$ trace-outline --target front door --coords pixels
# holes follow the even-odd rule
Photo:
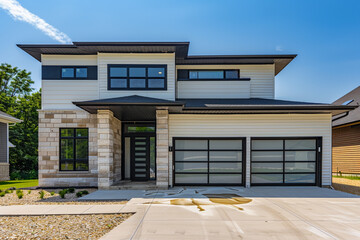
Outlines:
[[[131,147],[131,180],[136,181],[145,181],[149,180],[150,174],[150,137],[148,136],[134,136],[133,138],[132,136]]]

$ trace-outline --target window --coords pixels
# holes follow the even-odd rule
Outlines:
[[[87,67],[62,67],[61,70],[61,78],[78,79],[86,79],[87,77]]]
[[[185,76],[186,81],[187,80],[239,80],[239,70],[189,70],[188,72],[188,76]],[[179,75],[179,79],[183,81],[184,76]]]
[[[167,90],[167,86],[166,69],[167,71],[166,65],[108,65],[108,90]]]
[[[82,128],[61,128],[60,131],[60,171],[88,171],[88,129]]]
[[[255,185],[269,185],[292,184],[313,185],[316,183],[317,145],[317,138],[286,138],[284,139],[252,139],[251,164],[251,183]]]

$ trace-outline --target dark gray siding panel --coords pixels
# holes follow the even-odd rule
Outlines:
[[[60,80],[61,78],[61,67],[63,66],[48,66],[44,65],[43,67],[42,65],[42,79],[45,80]],[[77,66],[80,67],[87,67],[88,71],[88,75],[86,79],[65,79],[68,80],[97,80],[97,66]],[[78,67],[76,66],[67,66],[70,67]]]
[[[7,129],[7,124],[5,123],[0,123],[0,162],[2,163],[6,163],[7,161],[8,149],[7,142],[8,144]]]
[[[42,79],[48,80],[59,79],[61,78],[61,67],[59,66],[42,66]]]

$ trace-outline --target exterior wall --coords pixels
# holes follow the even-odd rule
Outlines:
[[[245,115],[236,114],[232,115],[208,115],[174,114],[169,114],[169,143],[172,147],[172,137],[247,137],[246,158],[246,185],[250,187],[250,137],[293,137],[310,136],[323,138],[322,161],[322,185],[331,185],[331,114],[277,114]],[[169,156],[169,165],[172,166],[172,153]],[[170,171],[169,183],[172,182],[172,171]]]
[[[71,102],[80,101],[95,100],[99,98],[98,89],[98,81],[94,80],[42,80],[42,110],[69,110],[71,109],[78,110],[80,109]]]
[[[69,110],[71,109],[78,110],[80,109],[71,103],[74,101],[81,101],[94,100],[99,98],[98,81],[94,80],[52,80],[42,79],[42,110],[54,110],[56,109]],[[76,66],[97,65],[97,55],[42,55],[42,65],[51,65],[72,66]]]
[[[121,179],[121,122],[113,116],[113,113],[109,110],[98,110],[97,119],[98,117],[98,142],[97,140],[98,148],[98,187],[101,189],[109,189],[111,185]]]
[[[8,145],[8,125],[9,124],[0,122],[0,163],[8,163],[8,150],[9,152]]]
[[[110,98],[134,95],[164,99],[169,100],[175,100],[175,53],[142,54],[138,54],[134,53],[132,54],[102,53],[98,53],[98,68],[99,90],[99,99]],[[147,90],[141,91],[137,90],[133,91],[125,90],[107,90],[108,74],[107,64],[167,64],[167,90]]]
[[[189,81],[177,81],[177,97],[180,98],[250,98],[250,81],[221,81],[223,80],[217,81],[196,81],[193,80]]]
[[[359,125],[355,126],[351,126],[333,129],[333,142],[332,146],[333,146],[332,150],[333,154],[333,163],[332,172],[337,172],[341,171],[343,173],[347,173],[360,174],[360,126]]]
[[[9,173],[9,164],[7,163],[2,163],[1,161],[0,166],[0,181],[5,181],[10,180]]]
[[[98,148],[97,119],[96,114],[90,114],[82,110],[66,110],[68,111],[57,110],[49,111],[39,110],[39,146],[38,150],[39,158],[39,187],[56,187],[79,186],[97,186],[98,178]],[[59,135],[60,128],[89,128],[89,171],[59,171]]]
[[[168,141],[169,137],[169,117],[168,110],[157,110],[156,113],[156,172],[157,170],[156,177],[156,185],[159,187],[166,188],[171,184],[169,181],[169,174],[172,170],[172,165],[169,164],[169,145]]]
[[[230,87],[222,86],[213,98],[246,98],[250,97],[253,98],[264,98],[273,99],[275,96],[274,86],[275,68],[275,64],[269,64],[267,65],[177,65],[175,69],[240,69],[240,78],[251,78],[249,87],[245,84],[241,82],[231,81],[221,81],[222,84],[230,85]],[[212,92],[217,83],[213,81],[196,81],[192,84],[196,89],[192,90],[191,95],[185,91],[189,90],[191,83],[180,83],[183,81],[179,81],[177,84],[177,98],[191,97],[195,98],[198,96],[207,96],[207,93]],[[245,94],[245,90],[239,90],[238,95],[233,90],[243,87],[246,89],[250,87],[249,96]]]

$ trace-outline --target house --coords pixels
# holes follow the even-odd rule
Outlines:
[[[161,188],[185,185],[235,185],[249,187],[259,185],[304,185],[331,186],[331,116],[353,110],[353,106],[322,104],[279,100],[275,99],[275,76],[294,59],[297,55],[238,55],[212,56],[208,55],[188,56],[189,42],[76,42],[68,45],[17,45],[42,64],[42,108],[39,112],[39,185],[50,187],[77,186],[97,186],[101,189],[116,189],[138,183]]]
[[[360,108],[357,108],[348,112],[334,116],[332,125],[333,127],[333,144],[332,142],[333,150],[333,163],[332,172],[335,173],[356,174],[360,174]],[[339,105],[350,106],[359,106],[360,100],[360,86],[359,86],[334,102],[333,104]]]
[[[15,147],[9,141],[9,124],[21,122],[22,121],[18,119],[1,111],[0,112],[0,181],[3,181],[10,180],[9,173],[9,147]]]

